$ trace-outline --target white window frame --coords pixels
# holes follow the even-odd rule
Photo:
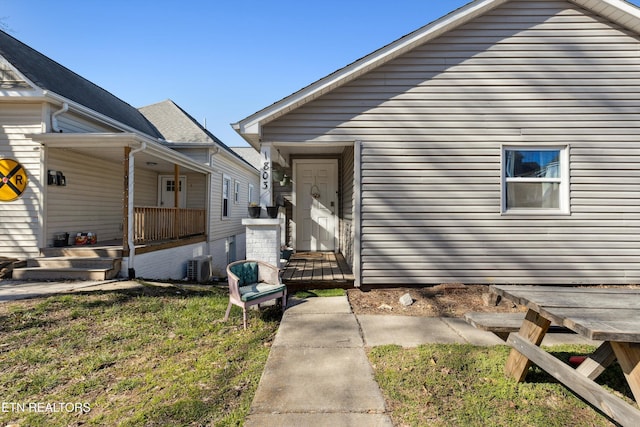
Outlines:
[[[240,203],[240,182],[236,180],[234,180],[234,202],[236,205]]]
[[[254,198],[255,192],[255,187],[253,184],[249,183],[248,186],[248,203],[250,204],[255,202]]]
[[[501,214],[506,215],[566,215],[570,214],[569,177],[569,145],[562,145],[529,144],[525,145],[503,145],[501,148]],[[560,155],[559,163],[560,173],[560,178],[546,178],[542,177],[530,178],[515,177],[511,178],[507,178],[506,169],[507,151],[559,151]],[[540,183],[544,182],[557,183],[560,185],[559,192],[559,208],[507,208],[507,186],[509,182],[531,182]]]
[[[223,175],[221,196],[221,217],[224,219],[230,218],[231,206],[231,187],[232,181],[230,177],[226,175]],[[225,200],[226,202],[226,211],[225,208]],[[224,190],[226,186],[226,191]]]

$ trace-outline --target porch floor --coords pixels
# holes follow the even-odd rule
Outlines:
[[[302,289],[323,288],[352,288],[354,285],[354,276],[351,269],[342,254],[330,252],[299,252],[293,254],[285,268],[282,277],[283,282],[294,291]]]

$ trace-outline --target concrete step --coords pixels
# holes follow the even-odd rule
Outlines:
[[[27,267],[39,267],[56,269],[65,268],[85,268],[90,269],[109,268],[113,268],[115,259],[110,257],[40,257],[27,260]]]
[[[86,246],[79,246],[57,247],[45,248],[40,251],[44,257],[103,257],[120,258],[124,255],[121,247],[109,246],[96,246],[88,245]]]
[[[29,268],[15,269],[12,276],[14,280],[44,280],[48,281],[63,280],[107,280],[115,277],[118,274],[113,274],[109,269],[80,269],[76,268],[56,269],[52,269],[37,267]]]
[[[106,280],[114,278],[119,274],[121,267],[121,258],[115,258],[93,257],[87,258],[65,257],[48,257],[28,260],[27,267],[14,269],[12,277],[16,280]]]

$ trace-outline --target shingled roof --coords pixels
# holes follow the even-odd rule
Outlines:
[[[251,164],[245,159],[226,145],[212,133],[201,125],[196,119],[171,100],[166,100],[161,102],[142,107],[138,110],[157,128],[167,142],[170,147],[172,143],[203,144],[214,144],[226,151],[232,156],[249,165]]]
[[[38,87],[56,94],[70,100],[132,128],[155,138],[163,138],[158,131],[137,109],[100,87],[2,31],[0,31],[0,55],[30,81]]]

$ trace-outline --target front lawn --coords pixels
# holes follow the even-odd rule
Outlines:
[[[190,290],[173,286],[154,286],[147,283],[142,290],[72,294],[0,304],[0,401],[0,425],[16,423],[22,426],[56,426],[79,425],[140,426],[196,425],[241,426],[248,412],[279,323],[280,310],[268,309],[260,313],[251,310],[248,331],[242,330],[241,309],[234,307],[229,322],[221,322],[228,301],[226,289],[207,287]]]
[[[375,377],[384,394],[395,426],[437,426],[448,427],[521,426],[544,427],[587,426],[614,426],[605,417],[583,402],[551,377],[538,368],[532,369],[524,383],[518,383],[504,375],[504,367],[511,347],[503,346],[481,347],[469,345],[425,345],[410,349],[404,349],[398,346],[387,346],[375,347],[369,351],[369,357],[375,372]],[[620,368],[615,363],[597,380],[623,393],[632,405],[631,392],[627,386]],[[549,350],[565,361],[570,355],[591,353],[595,348],[587,346],[555,346]]]
[[[221,322],[228,301],[226,288],[146,285],[142,289],[121,291],[69,294],[0,304],[0,426],[13,423],[24,426],[241,426],[248,413],[282,313],[275,307],[250,311],[249,330],[242,330],[241,309],[234,307],[229,322]],[[505,378],[504,367],[509,348],[505,346],[479,347],[468,345],[424,345],[413,349],[383,346],[367,350],[377,380],[387,400],[388,410],[396,426],[611,426],[606,418],[581,401],[543,372],[535,369],[522,384]],[[618,366],[613,366],[599,380],[631,397]],[[589,352],[591,347],[553,347],[560,357]],[[323,292],[309,292],[310,297]]]

